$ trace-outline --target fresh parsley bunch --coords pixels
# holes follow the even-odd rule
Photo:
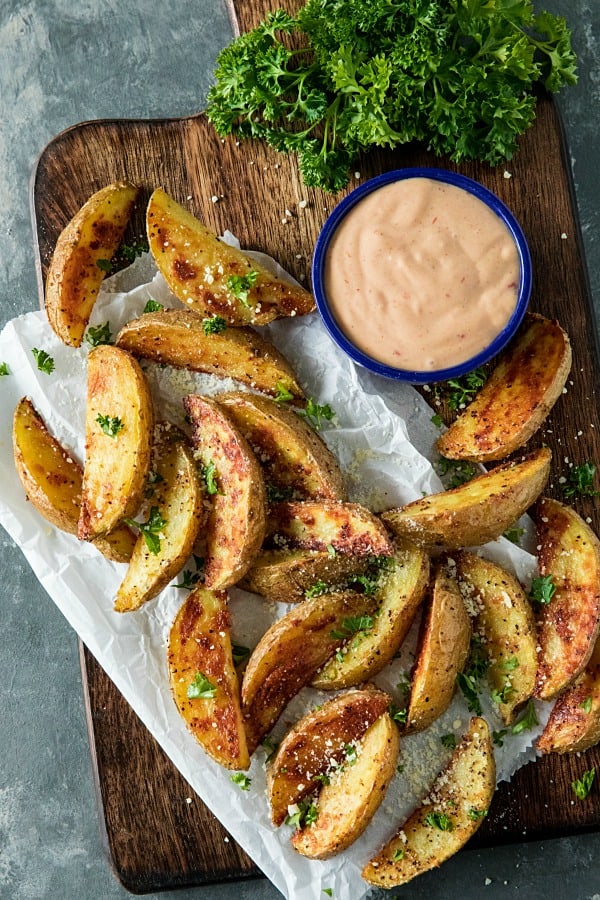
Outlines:
[[[346,184],[350,167],[360,152],[374,146],[395,147],[413,140],[426,141],[436,154],[447,154],[452,160],[477,159],[494,165],[513,156],[518,136],[532,123],[535,113],[534,85],[540,81],[549,92],[576,81],[575,58],[566,21],[545,11],[536,16],[530,0],[368,0],[309,0],[294,18],[282,10],[271,13],[257,28],[236,38],[218,57],[214,84],[209,94],[207,115],[219,133],[262,139],[280,151],[297,153],[304,183],[336,192]]]

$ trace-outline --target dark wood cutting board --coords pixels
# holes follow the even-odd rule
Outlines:
[[[178,120],[132,121],[100,121],[80,124],[57,136],[42,152],[32,182],[32,211],[37,242],[40,298],[55,239],[70,218],[92,193],[109,182],[125,178],[143,186],[144,198],[159,184],[218,233],[229,227],[244,245],[270,253],[295,275],[308,280],[312,248],[319,229],[337,198],[303,187],[295,163],[256,144],[219,139],[202,114]],[[197,798],[87,650],[82,648],[82,670],[99,800],[104,816],[107,849],[119,879],[132,891],[141,892],[259,875],[258,870]],[[484,165],[460,165],[460,171],[483,182],[509,205],[520,221],[531,245],[534,272],[532,308],[559,320],[569,333],[574,347],[574,364],[566,396],[557,404],[543,438],[554,450],[554,477],[548,493],[560,497],[558,477],[566,472],[565,458],[578,464],[595,458],[600,431],[598,357],[593,318],[561,126],[553,102],[542,97],[535,126],[524,137],[514,162],[493,170]],[[490,814],[471,845],[481,846],[595,830],[600,826],[600,803],[595,792],[585,801],[572,802],[571,781],[593,765],[600,769],[600,751],[595,749],[578,757],[548,757],[519,771],[511,783],[500,786]],[[392,153],[372,153],[357,165],[361,181],[384,170],[410,165],[453,165],[435,158],[418,146]],[[231,15],[242,32],[261,19],[268,7],[266,0],[236,0]],[[599,531],[600,518],[590,499],[576,501],[577,511],[590,518]],[[143,202],[131,229],[139,234],[143,229]]]

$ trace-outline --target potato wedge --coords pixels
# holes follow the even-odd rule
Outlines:
[[[490,663],[487,673],[499,711],[505,725],[512,724],[520,708],[533,694],[536,682],[537,662],[537,641],[535,617],[529,601],[522,587],[516,578],[499,565],[472,553],[462,551],[455,556],[458,577],[463,595],[474,616],[474,630],[483,642],[483,651],[489,657]]]
[[[230,616],[227,605],[227,594],[222,591],[211,591],[198,586],[188,596],[178,613],[170,630],[168,646],[168,663],[171,687],[176,705],[187,726],[207,753],[221,765],[233,769],[248,769],[250,762],[241,712],[238,678],[233,662],[230,632]]]
[[[364,574],[371,564],[369,557],[307,550],[261,550],[242,580],[239,586],[275,602],[298,603],[306,599],[306,592],[323,584],[330,586],[339,586],[347,584],[354,577]]]
[[[94,194],[74,216],[59,236],[49,267],[46,285],[45,305],[49,323],[57,335],[65,344],[77,347],[81,345],[88,322],[106,271],[97,264],[102,260],[110,261],[118,249],[139,191],[137,187],[127,182],[116,182],[105,187]]]
[[[344,850],[360,837],[383,800],[390,782],[396,770],[399,746],[399,732],[387,710],[370,726],[360,741],[353,744],[355,751],[352,764],[347,764],[332,775],[330,781],[322,787],[317,799],[317,817],[314,822],[298,830],[292,835],[291,844],[297,852],[311,859],[326,859]]]
[[[267,630],[252,653],[243,677],[242,688],[243,711],[249,748],[251,753],[274,725],[286,705],[312,678],[319,667],[344,644],[344,639],[339,637],[341,630],[362,617],[372,609],[373,601],[369,596],[349,591],[342,591],[318,596],[296,606]]]
[[[251,328],[226,328],[220,332],[206,334],[205,322],[199,314],[187,309],[165,310],[146,313],[126,324],[116,337],[116,344],[137,357],[149,359],[154,362],[235,379],[265,393],[275,396],[282,390],[291,394],[295,402],[303,402],[304,395],[289,364],[272,343]]]
[[[255,452],[263,470],[268,493],[294,499],[343,500],[345,495],[342,475],[337,460],[317,432],[292,410],[270,399],[245,392],[231,392],[217,396],[218,402],[224,406],[236,426],[246,438]]]
[[[357,631],[345,645],[341,652],[327,662],[312,681],[313,686],[323,690],[337,689],[356,685],[376,675],[393,658],[406,636],[425,593],[429,575],[429,559],[422,550],[407,544],[398,548],[383,573],[381,583],[374,593],[374,611],[369,627]]]
[[[44,518],[62,531],[77,535],[80,511],[83,470],[79,464],[49,432],[43,419],[28,398],[22,398],[15,410],[13,421],[13,445],[15,466],[28,499]],[[120,525],[104,537],[97,538],[93,543],[106,558],[119,562],[128,562],[131,557],[136,539],[132,530],[125,525]]]
[[[116,595],[114,609],[118,612],[134,611],[158,594],[181,569],[191,554],[200,528],[206,519],[203,490],[192,453],[183,439],[175,438],[167,431],[159,442],[155,451],[153,464],[156,477],[153,486],[153,496],[148,500],[149,520],[159,522],[159,533],[151,532],[148,537],[142,530],[138,538],[128,569]]]
[[[568,336],[557,323],[537,314],[529,313],[516,339],[510,344],[479,393],[437,442],[437,449],[446,458],[485,462],[505,458],[524,445],[539,428],[561,394],[570,370],[572,354]]]
[[[288,732],[280,744],[267,770],[267,787],[273,824],[280,826],[288,815],[288,808],[316,791],[327,778],[347,760],[349,747],[361,741],[366,731],[391,705],[390,695],[366,685],[364,689],[345,692],[303,716]]]
[[[328,551],[331,547],[337,552],[360,556],[392,556],[394,551],[392,542],[382,522],[364,507],[358,504],[330,501],[292,501],[273,504],[270,510],[267,528],[267,535],[274,546],[287,546],[310,550]]]
[[[90,352],[88,360],[88,378],[86,420],[86,445],[81,507],[77,535],[82,539],[91,540],[110,531],[123,519],[136,514],[141,504],[150,464],[154,422],[152,399],[144,375],[135,359],[123,350],[110,345],[101,345]]]
[[[584,669],[592,653],[600,626],[600,542],[592,530],[574,510],[550,498],[542,498],[536,507],[535,516],[539,549],[538,564],[541,577],[551,576],[555,591],[549,603],[540,605],[538,616],[538,642],[539,646],[536,696],[542,699],[552,699],[573,682]]]
[[[404,507],[383,512],[380,517],[386,526],[398,537],[408,539],[428,550],[449,549],[480,545],[497,538],[529,508],[541,493],[549,476],[551,453],[548,448],[541,448],[525,456],[518,462],[507,462],[456,488],[417,500]]]
[[[585,669],[571,685],[558,697],[542,734],[538,739],[536,746],[541,754],[581,752],[600,743],[600,641],[597,640],[591,657]]]
[[[227,245],[190,213],[159,188],[151,195],[147,210],[147,231],[150,250],[171,291],[184,303],[203,315],[220,315],[231,325],[264,325],[279,317],[303,315],[314,310],[314,300],[308,291],[276,277],[264,267],[239,250]]]
[[[471,635],[471,623],[457,582],[446,565],[438,565],[429,587],[425,610],[421,624],[414,666],[411,675],[410,696],[404,733],[410,733],[425,730],[448,708],[456,689],[456,677],[463,669],[469,654]]]
[[[398,886],[431,869],[437,867],[461,848],[478,829],[489,808],[495,788],[495,762],[488,726],[485,720],[476,717],[471,719],[469,731],[456,748],[447,767],[435,781],[428,797],[409,817],[399,831],[363,869],[362,876],[370,884],[385,888]]]
[[[266,525],[266,494],[261,469],[248,443],[235,427],[222,407],[213,399],[197,395],[189,395],[184,400],[184,405],[192,424],[195,455],[204,470],[211,502],[206,529],[207,552],[205,568],[205,583],[208,588],[223,589],[236,583],[243,577],[261,546],[264,538]]]

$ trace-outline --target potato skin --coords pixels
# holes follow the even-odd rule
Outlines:
[[[361,504],[330,501],[291,501],[272,504],[269,513],[267,536],[271,543],[310,550],[327,551],[332,547],[336,552],[360,556],[392,556],[394,551],[393,544],[382,522]]]
[[[66,344],[77,347],[81,345],[85,331],[105,273],[98,265],[98,260],[111,260],[118,248],[140,189],[125,181],[106,186],[94,194],[75,215],[60,234],[50,263],[46,284],[45,304],[49,323],[59,338]]]
[[[485,462],[506,458],[526,443],[539,428],[562,393],[571,365],[572,354],[568,336],[558,324],[538,314],[529,313],[516,338],[509,346],[472,403],[468,405],[446,432],[437,440],[437,450],[446,458]]]
[[[240,586],[275,602],[298,603],[306,600],[306,592],[320,582],[330,586],[338,586],[346,583],[367,570],[370,564],[369,557],[361,557],[338,553],[333,554],[323,551],[299,550],[283,550],[261,550],[255,558],[245,576],[240,582]]]
[[[543,732],[536,744],[537,749],[541,754],[582,752],[600,743],[600,642],[597,640],[591,657],[585,669],[570,686],[558,696]]]

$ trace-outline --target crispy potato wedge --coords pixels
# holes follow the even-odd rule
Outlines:
[[[382,577],[382,582],[374,593],[375,609],[369,627],[357,631],[336,656],[329,660],[312,681],[313,686],[325,690],[337,689],[355,685],[375,676],[393,658],[406,636],[425,593],[429,575],[429,559],[422,550],[408,544],[398,547]]]
[[[344,850],[360,837],[382,802],[390,782],[396,770],[399,746],[399,732],[387,710],[370,726],[360,741],[353,744],[356,752],[356,761],[344,766],[332,775],[330,781],[322,787],[317,800],[317,817],[315,822],[298,830],[292,835],[291,842],[296,851],[310,859],[326,859]]]
[[[535,617],[529,601],[522,587],[516,578],[499,565],[472,553],[461,551],[455,558],[462,593],[474,615],[474,630],[483,641],[483,649],[491,662],[487,673],[504,725],[511,725],[521,707],[533,694],[535,688],[537,667],[537,641]]]
[[[482,718],[472,718],[469,731],[456,748],[447,767],[435,781],[428,797],[409,817],[399,831],[363,869],[362,876],[370,884],[385,888],[398,886],[431,869],[437,867],[460,849],[478,829],[489,808],[495,788],[495,761],[487,723]]]
[[[449,549],[480,545],[497,538],[529,508],[541,493],[549,476],[551,453],[548,448],[541,448],[523,457],[521,461],[504,463],[456,488],[417,500],[404,507],[387,511],[381,514],[382,521],[397,536],[411,541],[428,550],[444,548]]]
[[[266,484],[273,494],[295,499],[334,500],[343,500],[345,495],[342,475],[337,460],[317,432],[292,410],[270,399],[246,392],[231,392],[217,397],[253,449],[263,469]]]
[[[149,543],[143,531],[138,537],[128,569],[116,595],[114,607],[117,612],[133,611],[157,595],[182,568],[192,552],[198,532],[205,520],[204,492],[192,453],[183,439],[174,438],[168,431],[162,437],[156,449],[153,462],[155,477],[152,497],[147,501],[151,517],[154,510],[163,522],[159,534],[152,534]]]
[[[128,182],[115,182],[96,192],[74,216],[58,237],[47,275],[45,303],[49,323],[59,338],[67,345],[80,346],[106,270],[97,265],[99,260],[111,260],[118,248],[131,215],[139,189]]]
[[[211,501],[206,530],[207,553],[205,568],[205,583],[208,588],[221,589],[233,585],[243,577],[259,550],[264,539],[266,524],[266,494],[261,469],[248,443],[235,427],[225,411],[215,400],[198,395],[188,395],[183,402],[192,424],[195,455],[206,473],[213,472],[211,479],[207,478],[208,491]]]
[[[405,728],[405,734],[425,730],[448,708],[456,689],[456,677],[463,669],[469,654],[471,634],[471,623],[457,582],[446,565],[438,565],[429,586],[424,615],[421,623],[414,666],[411,675],[411,688]]]
[[[484,462],[505,458],[524,445],[539,428],[561,394],[570,370],[572,354],[568,336],[556,322],[537,314],[529,313],[516,339],[510,344],[478,394],[437,442],[437,449],[446,458]]]
[[[226,592],[209,590],[198,586],[189,595],[176,616],[170,631],[168,646],[168,663],[171,686],[175,703],[187,726],[207,753],[221,765],[233,769],[247,769],[250,763],[241,711],[238,679],[232,656],[229,615]]]
[[[140,507],[150,464],[154,422],[152,399],[146,380],[136,360],[125,351],[110,345],[101,345],[90,352],[88,360],[88,377],[86,419],[86,451],[78,532],[80,539],[91,540],[112,530],[122,519],[134,515]]]
[[[550,498],[542,498],[536,507],[535,516],[539,547],[538,564],[541,576],[551,576],[555,591],[549,603],[540,605],[538,616],[538,642],[539,646],[536,694],[540,699],[552,699],[573,682],[584,669],[592,653],[600,626],[600,542],[595,534],[574,510]]]
[[[338,636],[344,624],[361,617],[372,609],[373,601],[369,596],[350,591],[342,591],[318,596],[296,606],[267,630],[252,653],[243,677],[242,688],[243,711],[249,748],[251,753],[274,725],[286,705],[305,685],[309,684],[316,671],[345,641]]]
[[[326,779],[347,760],[348,747],[361,741],[368,728],[387,711],[391,703],[390,695],[368,686],[361,690],[352,690],[338,695],[333,699],[307,713],[289,730],[280,744],[267,770],[267,787],[273,824],[280,826],[288,815],[288,808],[316,791]]]
[[[290,392],[295,402],[303,402],[304,395],[289,364],[272,343],[251,328],[228,328],[216,333],[205,333],[205,321],[199,314],[187,309],[165,310],[143,314],[125,325],[116,337],[116,344],[137,357],[149,359],[157,363],[235,379],[267,394],[275,396],[281,391]]]
[[[242,580],[239,586],[275,602],[298,603],[306,599],[306,592],[321,584],[332,586],[345,585],[354,577],[364,574],[370,565],[370,557],[306,550],[261,550]]]
[[[600,742],[600,641],[597,640],[591,657],[585,669],[571,685],[558,697],[542,734],[535,745],[541,754],[581,752],[586,750]]]
[[[393,544],[382,522],[366,508],[358,504],[332,501],[292,501],[272,504],[266,533],[275,546],[287,546],[310,550],[328,551],[331,547],[337,552],[360,556],[392,556],[394,552]]]
[[[47,521],[64,531],[77,536],[80,511],[83,471],[80,465],[49,432],[43,419],[28,398],[22,398],[16,407],[13,422],[13,444],[15,465],[28,499]],[[128,562],[131,557],[136,539],[132,530],[127,525],[119,525],[112,532],[95,540],[94,545],[106,558],[119,562]]]
[[[184,303],[203,315],[220,315],[231,325],[264,325],[280,317],[308,314],[314,309],[314,300],[308,291],[276,277],[264,267],[239,250],[226,244],[191,214],[159,188],[151,195],[147,210],[147,231],[150,250],[171,291]]]

